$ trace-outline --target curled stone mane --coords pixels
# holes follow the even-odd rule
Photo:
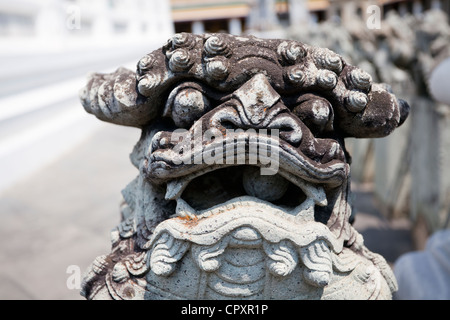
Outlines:
[[[329,49],[310,46],[297,41],[214,34],[197,35],[182,33],[174,36],[163,46],[139,59],[136,72],[121,68],[110,74],[93,74],[79,94],[86,111],[107,122],[141,128],[143,133],[130,156],[140,175],[123,190],[122,221],[113,232],[112,252],[95,260],[84,281],[82,294],[88,298],[140,299],[179,298],[254,298],[327,299],[344,298],[369,299],[389,298],[396,289],[395,278],[382,257],[367,250],[360,234],[350,225],[350,156],[345,148],[345,137],[374,138],[386,136],[405,121],[410,108],[406,102],[396,98],[387,85],[374,83],[368,73],[347,63],[343,58]],[[245,146],[241,163],[195,161],[198,157],[205,159],[213,154],[216,161],[231,155],[239,157],[239,139]],[[258,149],[252,149],[252,141],[271,150],[256,162],[251,162]],[[261,174],[275,153],[277,171],[269,175]],[[190,271],[193,279],[182,279],[182,273]],[[237,131],[236,136],[230,136],[230,129]],[[240,257],[248,257],[240,262],[233,261]],[[198,136],[205,138],[197,144]]]
[[[313,47],[297,41],[285,40],[264,40],[253,37],[237,37],[226,34],[217,34],[195,35],[187,33],[176,34],[161,48],[146,55],[138,62],[136,73],[122,68],[110,75],[94,74],[81,94],[81,100],[87,112],[95,114],[101,120],[123,125],[141,127],[148,125],[159,115],[165,103],[166,91],[177,82],[190,80],[195,81],[225,93],[233,91],[258,73],[263,73],[276,91],[283,95],[292,95],[313,94],[330,102],[336,118],[337,129],[344,137],[356,137],[360,138],[383,137],[391,133],[404,119],[403,110],[406,103],[395,98],[384,85],[373,84],[370,75],[361,69],[347,64],[341,56],[326,48]],[[308,105],[314,103],[308,100]]]

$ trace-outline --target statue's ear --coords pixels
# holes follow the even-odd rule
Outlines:
[[[147,98],[141,95],[137,90],[135,72],[124,68],[118,68],[115,72],[107,74],[94,73],[89,76],[86,86],[80,90],[79,95],[82,105],[87,112],[93,114],[101,120],[116,124],[128,126],[141,127],[150,122],[154,119],[157,113],[157,108],[153,108],[149,103]]]

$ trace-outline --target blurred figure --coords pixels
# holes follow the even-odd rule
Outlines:
[[[442,230],[432,235],[428,240],[425,250],[408,253],[400,257],[395,264],[394,271],[398,282],[399,290],[395,295],[395,299],[402,300],[450,300],[450,230]]]

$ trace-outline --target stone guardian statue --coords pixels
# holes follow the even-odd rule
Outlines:
[[[86,111],[107,122],[141,128],[142,134],[129,157],[139,173],[124,189],[120,223],[112,232],[112,252],[96,258],[86,273],[82,287],[82,295],[89,299],[389,299],[397,288],[396,279],[383,257],[368,250],[364,245],[362,236],[350,225],[350,157],[343,141],[347,137],[367,138],[387,136],[407,118],[409,107],[407,103],[396,98],[385,85],[373,83],[370,74],[347,63],[333,51],[290,40],[270,40],[221,34],[197,35],[183,33],[175,35],[162,47],[141,58],[135,72],[122,68],[110,74],[93,74],[79,94]]]

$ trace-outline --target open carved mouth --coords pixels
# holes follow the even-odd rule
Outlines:
[[[237,197],[251,196],[271,203],[287,209],[293,209],[306,200],[307,196],[300,186],[297,186],[285,178],[278,174],[271,176],[260,176],[260,167],[248,166],[235,166],[216,170],[196,178],[189,183],[179,199],[185,201],[196,213],[220,204]],[[317,191],[318,196],[322,198],[315,201],[321,205],[326,205],[326,200],[324,199],[323,190],[314,187]],[[307,188],[306,192],[310,193],[313,188]]]
[[[190,129],[181,132],[173,131],[159,131],[154,135],[150,144],[150,150],[144,162],[144,174],[146,178],[157,183],[161,181],[167,183],[165,199],[177,201],[176,211],[172,217],[203,218],[210,214],[210,208],[222,205],[236,198],[243,197],[256,203],[268,203],[297,218],[310,221],[325,221],[331,213],[333,202],[340,186],[346,181],[349,169],[342,146],[334,139],[317,139],[307,126],[294,114],[284,104],[263,75],[257,75],[232,94],[225,102],[203,115],[191,125]],[[182,96],[193,95],[196,91],[190,87]],[[196,102],[190,99],[191,104]]]
[[[173,160],[179,155],[174,154],[173,146],[161,149],[159,142],[152,143],[154,148],[148,158],[144,172],[149,179],[158,180],[163,178],[168,182],[164,199],[177,201],[176,211],[172,217],[202,218],[208,215],[208,209],[225,203],[235,198],[244,197],[253,201],[269,203],[291,215],[303,220],[326,222],[326,218],[330,215],[335,197],[348,174],[348,165],[339,159],[334,159],[324,164],[312,161],[290,145],[283,141],[269,143],[270,150],[269,155],[277,154],[272,159],[276,164],[269,164],[277,169],[265,174],[263,170],[269,166],[268,161],[265,166],[259,162],[250,166],[248,162],[249,156],[247,148],[244,164],[228,163],[223,162],[219,164],[197,163],[190,161],[196,155],[202,155],[215,149],[220,145],[220,151],[226,156],[228,146],[235,152],[238,138],[234,143],[224,146],[222,141],[218,142],[214,141],[192,148],[189,152],[183,153],[184,163],[174,164]],[[247,141],[251,140],[246,133],[241,133],[242,141]],[[159,141],[165,137],[157,134],[153,140]],[[259,142],[265,141],[259,137]]]
[[[184,187],[184,191],[176,198],[177,204],[175,216],[194,218],[201,218],[211,214],[210,208],[220,205],[239,197],[273,204],[288,213],[294,216],[307,216],[314,219],[314,208],[316,205],[322,207],[327,206],[327,199],[324,188],[320,186],[315,186],[307,182],[298,180],[290,181],[279,174],[264,176],[260,175],[260,168],[252,166],[233,166],[210,172],[195,178]],[[167,195],[175,194],[173,184],[168,184]]]

